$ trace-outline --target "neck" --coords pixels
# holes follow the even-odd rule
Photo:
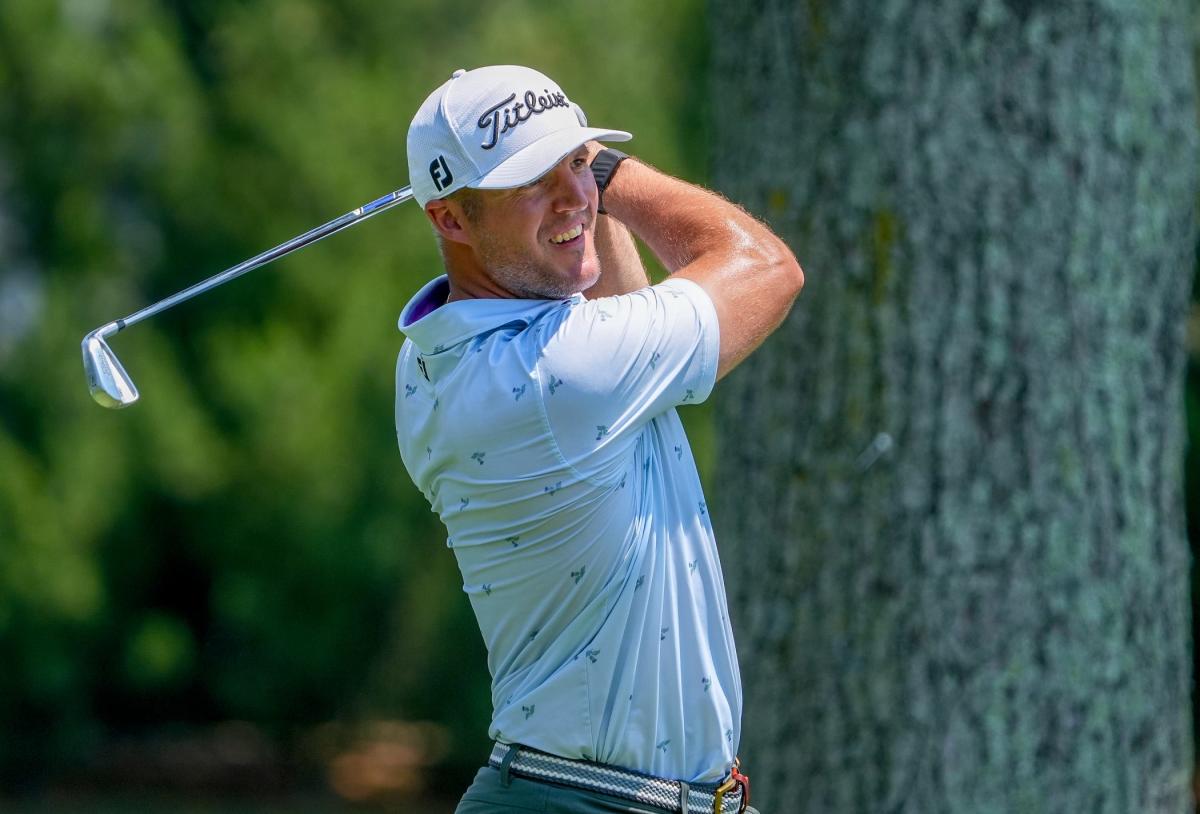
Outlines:
[[[494,298],[515,298],[517,295],[501,286],[488,274],[474,249],[466,245],[443,240],[442,255],[445,270],[449,279],[450,291],[447,302],[471,299]]]

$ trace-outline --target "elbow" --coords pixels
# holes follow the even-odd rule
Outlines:
[[[780,239],[776,236],[772,250],[771,265],[779,281],[780,290],[789,292],[790,299],[794,299],[803,288],[805,280],[803,269],[789,247]]]
[[[790,260],[788,264],[789,268],[788,271],[793,293],[793,297],[798,296],[804,285],[805,279],[803,270],[796,258],[789,253]]]

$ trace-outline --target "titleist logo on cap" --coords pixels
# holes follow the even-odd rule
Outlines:
[[[563,92],[554,92],[544,89],[544,95],[540,95],[531,90],[526,91],[521,101],[512,102],[518,96],[514,93],[483,112],[478,121],[478,127],[488,133],[485,142],[480,146],[485,150],[489,150],[496,146],[499,137],[528,120],[533,115],[543,113],[555,107],[570,107],[570,103]]]

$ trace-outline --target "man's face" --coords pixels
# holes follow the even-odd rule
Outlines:
[[[594,244],[594,224],[599,195],[589,164],[588,148],[583,145],[538,180],[523,187],[507,190],[480,190],[476,192],[479,200],[478,210],[467,226],[472,245],[486,273],[505,289],[520,298],[563,298],[592,287],[598,279],[600,272]]]

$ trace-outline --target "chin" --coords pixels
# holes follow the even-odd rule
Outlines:
[[[561,268],[552,273],[554,278],[546,280],[545,290],[556,292],[548,296],[558,298],[565,298],[577,293],[585,291],[595,285],[601,276],[599,266],[594,262],[585,262],[567,269]]]
[[[578,291],[585,291],[595,285],[599,280],[601,275],[599,267],[597,263],[593,262],[583,264],[578,275]]]

